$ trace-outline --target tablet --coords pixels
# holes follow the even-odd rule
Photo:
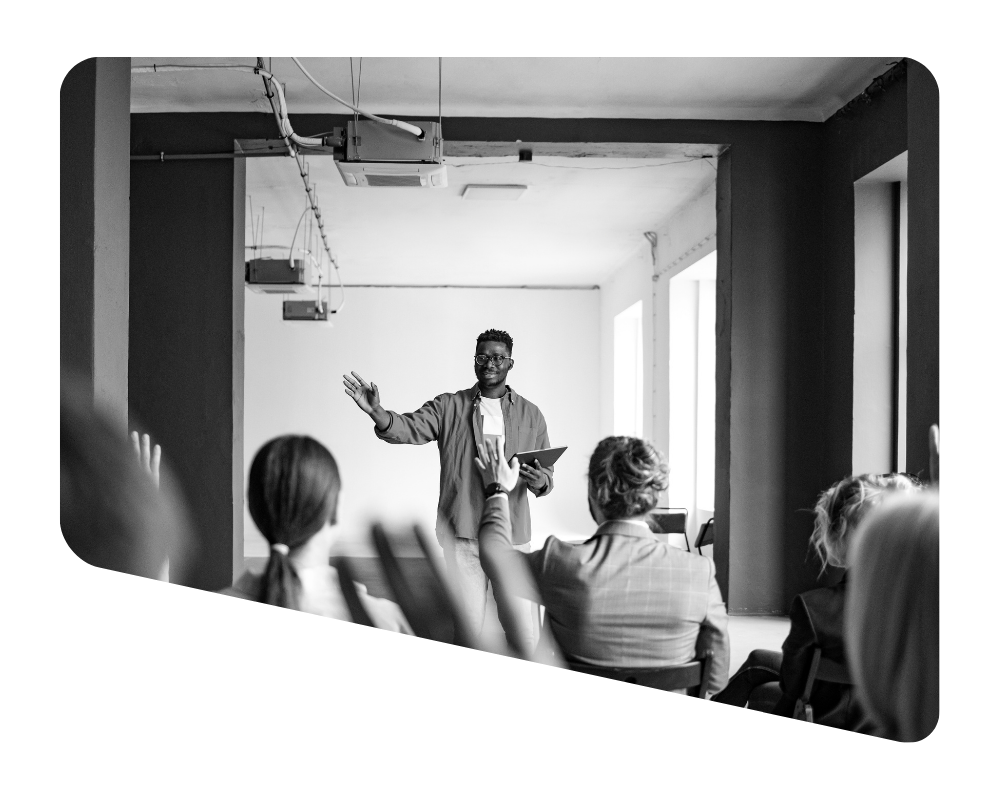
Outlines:
[[[539,450],[519,452],[514,455],[519,459],[519,464],[526,464],[530,466],[534,466],[534,462],[537,458],[542,468],[552,467],[562,454],[568,447],[562,447]]]

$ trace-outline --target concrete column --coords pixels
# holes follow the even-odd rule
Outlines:
[[[95,400],[126,428],[128,421],[129,234],[130,58],[91,58],[79,63],[67,75],[60,90],[60,121],[61,367],[77,372],[93,390]]]

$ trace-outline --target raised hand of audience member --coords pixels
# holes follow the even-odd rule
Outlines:
[[[149,434],[140,434],[136,431],[132,431],[130,437],[135,455],[140,465],[152,478],[155,486],[159,487],[160,477],[161,448],[159,444],[152,445]]]
[[[940,433],[938,424],[932,424],[929,430],[929,445],[930,457],[929,461],[930,483],[935,486],[939,483],[940,465],[939,467],[940,444]]]
[[[512,491],[516,484],[519,476],[519,462],[515,456],[509,465],[500,455],[498,441],[494,439],[488,439],[485,444],[478,446],[479,455],[475,461],[485,488],[494,483],[498,483],[508,492]]]

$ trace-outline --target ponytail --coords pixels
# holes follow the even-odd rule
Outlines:
[[[270,556],[262,580],[259,601],[267,604],[295,610],[299,609],[299,598],[301,583],[289,556],[289,548],[282,544],[276,544],[271,547]]]

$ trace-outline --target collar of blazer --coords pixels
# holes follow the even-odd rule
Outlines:
[[[623,535],[641,538],[657,539],[647,524],[641,521],[607,520],[599,526],[591,538],[601,535]]]

